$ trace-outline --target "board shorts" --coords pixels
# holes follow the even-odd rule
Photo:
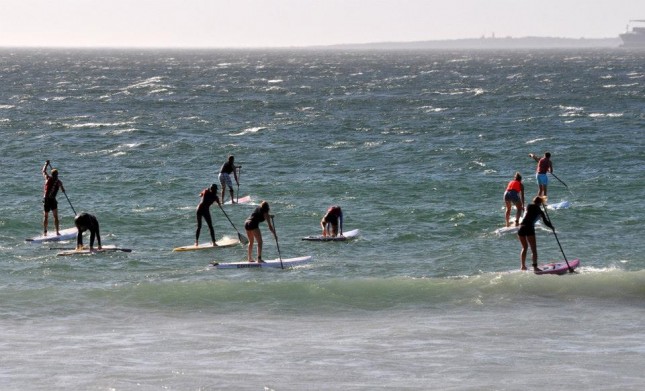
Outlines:
[[[548,184],[548,177],[546,173],[545,174],[541,174],[537,173],[536,175],[536,179],[539,185],[547,186]]]
[[[251,231],[259,228],[259,223],[252,220],[246,220],[244,225],[245,229]]]
[[[218,176],[219,181],[221,186],[222,186],[222,190],[227,186],[231,189],[233,188],[233,184],[231,179],[230,174],[224,173],[220,173]]]
[[[512,202],[513,203],[517,203],[521,202],[520,196],[519,192],[518,192],[514,190],[509,190],[504,193],[504,201]]]
[[[49,212],[53,210],[57,210],[57,200],[54,198],[49,198],[45,197],[44,199],[43,197],[44,210],[45,212]]]
[[[535,236],[535,227],[531,225],[521,225],[517,233],[519,237],[520,236]]]

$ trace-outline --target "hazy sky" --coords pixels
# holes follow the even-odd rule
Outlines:
[[[600,38],[615,37],[624,31],[630,19],[645,19],[645,0],[264,0],[0,0],[0,46],[165,47],[268,47],[322,45],[345,43],[393,42],[486,37],[508,37],[543,36],[577,38]]]

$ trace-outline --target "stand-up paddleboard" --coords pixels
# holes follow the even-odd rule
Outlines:
[[[120,248],[113,245],[107,245],[103,246],[101,250],[94,248],[91,252],[89,248],[85,247],[81,250],[69,250],[63,251],[58,253],[57,256],[85,255],[99,254],[103,253],[120,252],[132,252],[131,249],[124,248]]]
[[[541,271],[535,271],[534,273],[539,275],[546,274],[555,274],[560,275],[564,274],[569,273],[569,266],[573,270],[577,268],[580,264],[579,259],[568,260],[568,267],[566,261],[562,261],[558,262],[541,265],[538,266]]]
[[[189,251],[203,250],[230,247],[234,246],[240,243],[239,239],[230,237],[224,237],[219,240],[215,241],[217,246],[213,246],[211,242],[203,243],[198,246],[192,245],[177,247],[172,250],[176,252]]]
[[[42,235],[30,238],[24,239],[28,242],[35,243],[41,243],[48,242],[69,240],[77,237],[77,232],[78,232],[76,227],[68,228],[60,231],[60,235],[56,235],[55,231],[53,232],[49,232],[47,236]]]
[[[344,232],[342,236],[337,236],[335,237],[331,236],[313,235],[300,238],[307,241],[345,241],[349,240],[354,239],[359,236],[361,230],[357,229]]]
[[[249,195],[245,196],[235,200],[235,204],[251,204],[252,202],[251,196]],[[225,202],[224,205],[230,205],[232,204],[231,200],[229,200]]]
[[[515,226],[513,225],[509,227],[503,227],[499,228],[494,231],[495,234],[500,236],[506,234],[513,233],[511,234],[516,234],[521,226]],[[535,225],[535,228],[550,232],[551,232],[551,229],[541,224],[541,222],[537,222]]]
[[[567,209],[571,206],[569,201],[567,201],[566,200],[558,203],[550,204],[547,205],[547,208],[554,210],[563,209]]]
[[[261,263],[242,261],[244,262],[221,263],[215,261],[210,264],[218,269],[234,269],[257,268],[278,268],[285,267],[283,268],[299,266],[306,264],[313,260],[313,256],[302,256],[304,257],[287,258],[283,258],[281,263],[280,259],[267,260]]]

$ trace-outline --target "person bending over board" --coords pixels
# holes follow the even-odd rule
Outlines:
[[[99,223],[96,216],[83,212],[76,216],[74,222],[76,227],[78,231],[77,236],[77,241],[76,250],[83,250],[83,233],[88,230],[90,231],[90,251],[93,251],[94,241],[97,240],[98,250],[102,249],[100,234]]]
[[[535,271],[541,271],[537,266],[538,257],[536,241],[535,228],[534,226],[538,219],[542,219],[545,224],[552,229],[554,228],[550,221],[546,217],[541,208],[543,201],[542,197],[537,196],[533,199],[533,203],[526,208],[526,212],[520,224],[520,227],[517,234],[522,246],[521,255],[521,270],[527,270],[525,262],[526,261],[527,250],[530,244],[532,255],[532,266]]]
[[[322,236],[325,237],[330,236],[334,237],[338,236],[340,225],[340,236],[343,236],[343,214],[342,210],[340,206],[336,205],[329,207],[326,213],[321,221],[322,232]]]
[[[234,156],[230,155],[225,163],[221,166],[219,175],[218,176],[219,181],[222,188],[221,193],[221,197],[222,203],[224,203],[225,197],[225,191],[227,186],[229,189],[232,204],[235,203],[233,184],[231,179],[230,174],[233,173],[236,183],[239,187],[239,182],[237,174],[237,169],[238,167],[234,165]]]
[[[532,153],[529,154],[529,157],[533,158],[537,162],[536,173],[536,179],[538,183],[538,196],[542,197],[547,198],[548,176],[549,172],[553,173],[553,167],[552,163],[550,159],[551,155],[550,152],[545,152],[543,157],[541,158]]]
[[[520,173],[516,172],[513,180],[508,183],[504,196],[505,208],[505,223],[507,228],[511,225],[509,220],[513,204],[516,209],[515,226],[519,226],[519,220],[524,210],[525,199],[524,186],[522,182],[522,177]]]
[[[51,211],[54,218],[54,222],[56,234],[60,236],[59,221],[56,196],[59,189],[65,192],[63,184],[58,178],[58,170],[51,167],[50,161],[48,159],[42,169],[42,173],[45,179],[43,200],[44,208],[44,215],[43,222],[44,236],[47,236],[49,212]],[[51,169],[51,175],[47,174],[47,169],[48,165]]]
[[[262,249],[263,243],[261,231],[259,227],[259,223],[266,221],[277,242],[277,235],[271,221],[271,216],[269,215],[270,207],[266,201],[262,201],[259,207],[256,208],[246,220],[244,225],[249,241],[247,249],[247,262],[254,262],[252,255],[254,241],[257,241],[257,262],[264,262],[262,259]]]
[[[217,246],[216,242],[214,229],[210,212],[210,206],[217,201],[217,205],[221,206],[219,198],[217,194],[218,189],[216,184],[212,184],[209,188],[203,190],[200,194],[201,199],[196,210],[196,218],[197,222],[195,246],[196,248],[199,244],[199,240],[202,224],[202,218],[205,220],[208,226],[213,246]]]

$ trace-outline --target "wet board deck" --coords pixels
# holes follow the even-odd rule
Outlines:
[[[534,273],[539,275],[548,274],[553,274],[560,275],[569,273],[569,268],[565,261],[556,262],[537,266],[542,270],[540,271],[535,271]],[[573,260],[569,260],[568,263],[572,270],[575,270],[580,264],[579,258]]]
[[[240,197],[238,200],[237,198],[235,204],[252,204],[252,200],[250,195],[246,195],[248,196]],[[230,199],[223,204],[225,205],[230,205],[232,204]]]
[[[332,236],[313,235],[300,238],[306,241],[345,241],[349,240],[354,239],[360,235],[360,230],[358,229],[348,231],[344,232],[342,236],[330,237]]]
[[[48,236],[41,235],[34,237],[25,239],[27,242],[36,243],[52,242],[57,241],[61,241],[68,240],[76,238],[78,232],[76,227],[68,228],[60,231],[60,235],[58,235],[54,232],[48,232]]]
[[[302,256],[304,257],[284,258],[282,260],[282,266],[279,259],[267,260],[263,263],[251,262],[237,262],[225,263],[213,262],[210,264],[218,269],[239,269],[262,268],[280,268],[284,265],[284,268],[292,267],[307,264],[313,260],[313,256]]]
[[[90,255],[106,253],[121,252],[132,252],[131,249],[124,248],[120,248],[113,245],[107,245],[103,246],[101,250],[95,248],[91,251],[85,247],[81,250],[69,250],[63,251],[58,253],[57,256],[85,255]]]
[[[203,250],[231,247],[236,245],[240,243],[239,239],[230,237],[224,237],[216,241],[217,246],[213,246],[211,242],[203,243],[198,246],[192,245],[176,247],[171,251],[178,252]]]

